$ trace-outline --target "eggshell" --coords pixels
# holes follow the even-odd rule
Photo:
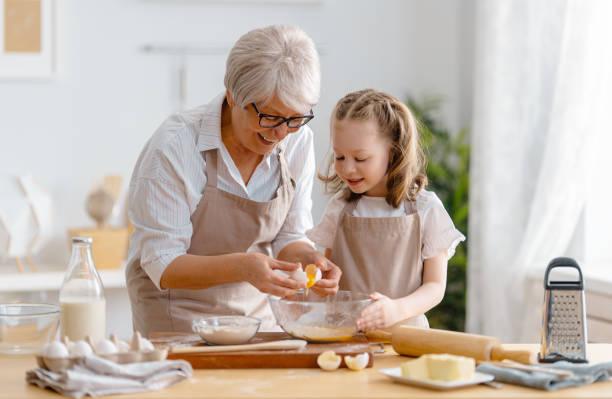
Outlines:
[[[340,365],[342,358],[333,351],[326,351],[322,353],[317,357],[317,363],[321,369],[328,371],[332,371],[337,369]]]
[[[110,340],[108,339],[103,339],[96,344],[95,348],[95,352],[99,354],[114,354],[118,352],[118,350],[114,343]]]
[[[120,353],[129,352],[131,348],[129,344],[126,342],[118,339],[118,338],[115,333],[111,333],[109,337],[110,339],[114,344],[117,348]]]
[[[69,357],[69,353],[67,348],[62,342],[58,341],[54,341],[46,346],[43,356],[51,358],[65,358]]]
[[[70,345],[69,351],[71,356],[78,357],[87,356],[92,355],[93,351],[91,347],[88,343],[83,340],[82,340],[75,342],[71,342]]]
[[[71,357],[72,355],[73,349],[76,343],[74,342],[68,341],[70,342],[64,342],[65,345],[70,355]]]
[[[318,281],[322,278],[322,274],[321,269],[317,268],[315,276],[315,280],[313,281],[317,282]]]
[[[366,352],[354,356],[346,355],[345,354],[344,359],[345,363],[350,370],[358,371],[364,369],[367,365],[369,361],[369,354]]]
[[[300,268],[299,268],[290,273],[290,278],[291,278],[298,281],[307,281],[308,279],[306,273]]]
[[[303,269],[299,268],[290,273],[289,277],[295,280],[307,282],[308,280],[308,275]],[[316,268],[314,283],[318,281],[322,278],[322,274],[320,269]]]
[[[126,352],[130,351],[130,345],[125,341],[119,340],[116,345],[120,353],[121,352]]]
[[[151,351],[155,349],[152,343],[147,339],[143,337],[142,336],[138,331],[136,331],[132,339],[131,345],[131,349],[134,351],[139,351],[146,352]]]
[[[67,337],[62,338],[62,341],[56,341],[43,345],[36,356],[36,360],[39,367],[55,372],[62,372],[72,367],[76,364],[84,357],[95,353],[105,359],[121,364],[148,361],[157,361],[166,359],[169,348],[156,348],[149,340],[142,337],[137,331],[134,335],[131,347],[128,342],[120,340],[112,333],[108,339],[103,339],[94,344],[90,336],[85,337],[85,340],[75,342],[71,342]]]
[[[148,339],[144,338],[142,338],[141,341],[141,351],[151,351],[155,349],[154,345]]]
[[[45,343],[41,348],[38,353],[38,355],[42,357],[42,356],[46,356],[46,353],[51,344],[52,343]]]

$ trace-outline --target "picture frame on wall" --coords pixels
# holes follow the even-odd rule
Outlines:
[[[53,47],[53,0],[0,0],[0,79],[47,79],[52,77],[54,72]]]

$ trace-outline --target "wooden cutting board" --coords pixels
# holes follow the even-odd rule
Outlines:
[[[365,336],[355,336],[350,341],[331,343],[308,343],[303,349],[281,350],[249,350],[230,352],[200,353],[168,353],[168,359],[183,359],[189,362],[194,369],[259,368],[318,368],[317,357],[325,351],[332,350],[341,356],[348,355],[353,356],[365,352],[370,353],[368,367],[373,367],[373,356],[372,349]],[[260,332],[248,343],[268,342],[294,338],[283,332]],[[156,340],[163,338],[177,337],[177,341],[180,341],[180,336],[190,336],[194,334],[166,333],[152,333],[149,338]],[[343,358],[340,367],[346,367]],[[190,343],[194,346],[198,344]]]

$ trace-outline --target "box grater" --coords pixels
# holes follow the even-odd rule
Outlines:
[[[575,260],[565,257],[554,258],[548,265],[545,274],[544,284],[545,288],[543,315],[541,334],[541,348],[538,359],[542,362],[554,362],[560,360],[566,360],[571,362],[582,363],[588,362],[586,352],[587,332],[586,327],[584,285],[581,269]],[[549,281],[550,273],[554,268],[577,268],[579,279],[576,281]]]

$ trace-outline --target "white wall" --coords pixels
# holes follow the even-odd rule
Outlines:
[[[108,173],[122,174],[127,185],[134,162],[145,142],[162,120],[178,106],[177,68],[183,61],[186,66],[187,87],[186,106],[190,107],[205,102],[222,90],[226,51],[239,36],[250,29],[276,23],[296,24],[302,27],[322,49],[322,95],[312,126],[316,134],[317,161],[321,165],[328,146],[328,117],[337,99],[349,91],[369,87],[385,90],[399,97],[429,93],[441,94],[447,99],[442,115],[453,130],[468,123],[470,113],[471,91],[472,0],[450,2],[442,0],[415,1],[325,0],[311,4],[245,1],[56,0],[55,5],[56,75],[49,81],[0,81],[0,173],[19,174],[29,171],[55,197],[56,223],[54,239],[34,258],[41,263],[66,264],[69,256],[66,228],[93,225],[84,209],[84,201],[95,182]],[[221,48],[218,54],[180,56],[143,52],[142,46],[176,44]],[[313,214],[317,221],[325,206],[321,185],[315,187]]]

